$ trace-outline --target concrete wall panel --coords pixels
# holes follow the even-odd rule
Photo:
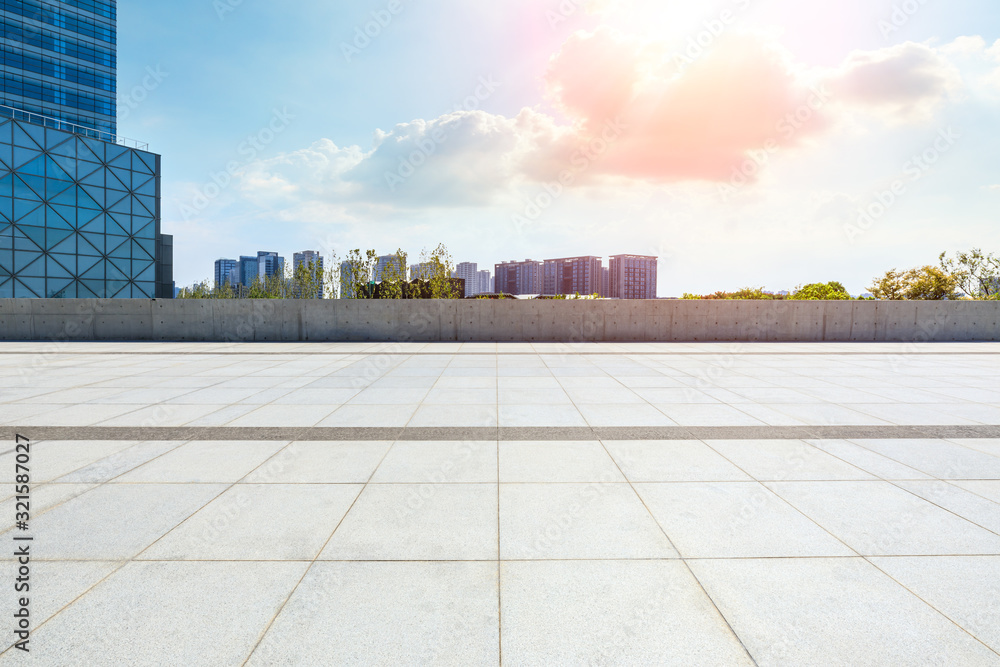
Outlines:
[[[321,300],[26,300],[0,299],[0,340],[143,340],[245,342],[310,341],[373,341],[428,342],[527,341],[581,343],[596,341],[629,342],[658,341],[696,342],[701,341],[740,342],[887,341],[898,342],[1000,340],[1000,302],[849,302],[717,301],[457,300],[453,301]]]

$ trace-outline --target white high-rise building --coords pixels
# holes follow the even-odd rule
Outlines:
[[[478,282],[478,263],[463,262],[457,265],[456,269],[453,275],[455,278],[464,279],[465,283],[464,296],[468,298],[477,294]]]
[[[488,294],[493,292],[493,283],[491,273],[489,270],[480,270],[478,273],[478,277],[476,289],[476,294]]]
[[[405,254],[402,263],[396,254],[391,255],[379,256],[376,263],[374,271],[374,281],[378,283],[383,281],[386,273],[401,273],[403,280],[407,279],[407,267],[405,263]]]

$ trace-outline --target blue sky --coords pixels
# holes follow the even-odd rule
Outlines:
[[[985,0],[877,0],[807,3],[790,0],[730,0],[697,4],[656,0],[366,1],[351,3],[179,0],[169,3],[119,3],[120,134],[145,141],[163,157],[163,230],[175,234],[175,277],[179,286],[210,277],[214,259],[274,249],[286,255],[305,248],[343,255],[353,247],[418,252],[444,241],[457,261],[478,261],[482,269],[502,260],[632,252],[660,256],[661,296],[755,285],[777,290],[815,281],[840,280],[857,294],[884,270],[933,263],[940,252],[980,247],[1000,252],[1000,168],[995,156],[1000,148],[1000,9]],[[829,95],[789,137],[777,129],[783,116],[803,109],[817,85]],[[365,48],[344,52],[376,12],[386,24]],[[698,38],[706,45],[687,64],[679,59]],[[927,154],[935,162],[914,172],[911,158]],[[731,168],[753,172],[744,183],[729,176]],[[607,134],[611,118],[623,118],[625,127]],[[574,181],[563,188],[558,179],[568,168]]]

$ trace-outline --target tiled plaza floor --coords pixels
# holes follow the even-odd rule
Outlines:
[[[0,353],[0,465],[5,470],[0,512],[4,546],[0,629],[12,644],[16,535],[31,535],[31,657],[11,648],[0,656],[0,665],[824,665],[1000,665],[1000,345],[732,344],[1,344]],[[29,533],[14,530],[14,433],[31,438],[32,509]]]

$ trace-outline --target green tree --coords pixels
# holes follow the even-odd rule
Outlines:
[[[341,298],[352,298],[363,299],[372,297],[374,268],[377,262],[377,253],[373,250],[367,250],[363,255],[361,249],[354,249],[349,252],[345,261],[347,274],[340,276],[343,289],[347,292],[341,294]]]
[[[291,277],[293,298],[300,299],[319,299],[324,295],[325,277],[316,261],[304,262],[294,269]]]
[[[747,287],[734,292],[726,292],[722,291],[709,295],[701,296],[693,294],[684,294],[682,299],[687,300],[784,300],[784,296],[765,292],[764,287]]]
[[[987,253],[978,248],[966,253],[957,253],[956,258],[949,258],[945,252],[940,255],[940,263],[943,270],[955,278],[957,288],[973,299],[982,300],[991,300],[1000,299],[1000,257]]]
[[[927,266],[909,271],[904,276],[905,286],[905,298],[911,300],[953,300],[959,297],[957,290],[958,286],[958,279],[954,276],[940,268],[932,266]]]
[[[891,269],[882,278],[876,279],[876,282],[868,288],[874,297],[880,300],[903,300],[907,298],[906,294],[907,290],[906,274],[895,269]]]
[[[426,266],[423,277],[429,284],[430,298],[435,299],[459,299],[465,297],[452,278],[455,267],[451,255],[444,244],[439,244],[433,250],[423,249],[420,262]]]
[[[847,292],[845,287],[839,282],[817,283],[798,287],[791,297],[792,300],[852,300],[851,295]]]
[[[378,298],[387,299],[403,299],[408,290],[407,267],[407,254],[398,248],[395,254],[391,255],[392,259],[384,266],[381,273],[378,294]]]

